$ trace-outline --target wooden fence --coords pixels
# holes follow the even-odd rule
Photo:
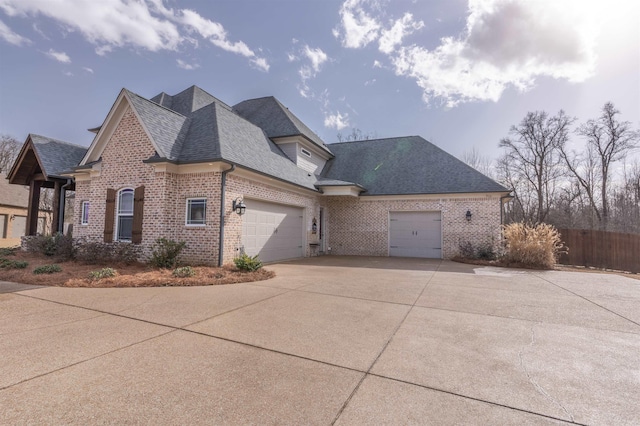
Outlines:
[[[564,229],[559,229],[565,245],[569,248],[569,252],[560,256],[559,263],[567,265],[574,265],[619,270],[640,273],[640,235],[609,232],[594,230]]]

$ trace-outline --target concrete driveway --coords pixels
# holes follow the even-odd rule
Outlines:
[[[560,424],[567,423],[614,425],[640,424],[640,281],[615,275],[568,272],[535,272],[471,266],[444,261],[329,256],[269,266],[278,276],[266,282],[212,287],[105,289],[40,288],[0,282],[0,424],[517,424]]]

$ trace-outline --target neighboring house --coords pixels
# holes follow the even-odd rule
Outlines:
[[[259,254],[264,262],[322,254],[448,258],[456,254],[461,243],[498,245],[500,238],[502,204],[510,191],[420,137],[414,136],[331,144],[327,145],[274,97],[247,100],[231,107],[195,86],[173,96],[162,93],[148,100],[123,88],[91,144],[81,160],[69,166],[68,173],[55,173],[73,177],[75,186],[74,236],[109,242],[118,240],[141,244],[147,255],[156,238],[163,237],[186,242],[185,257],[192,262],[213,264],[230,262],[238,253]],[[17,162],[13,171],[22,169]],[[245,215],[236,214],[246,207]]]
[[[21,237],[25,235],[27,219],[27,211],[29,192],[29,188],[21,185],[10,185],[8,179],[0,178],[0,247],[11,247],[20,245]],[[44,209],[39,209],[37,217],[37,227],[36,232],[41,234],[50,232],[51,212]]]

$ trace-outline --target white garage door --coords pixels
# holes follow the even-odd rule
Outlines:
[[[243,220],[242,238],[245,251],[250,256],[258,255],[263,262],[267,262],[302,257],[303,253],[303,209],[301,208],[253,200],[244,200],[247,207]]]
[[[27,216],[19,216],[15,215],[12,226],[11,238],[18,238],[25,235],[26,230]]]
[[[442,258],[441,243],[441,213],[438,211],[434,212],[390,212],[389,256],[410,257],[437,258]]]

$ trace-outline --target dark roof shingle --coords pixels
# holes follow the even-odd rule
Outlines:
[[[402,137],[331,144],[330,147],[336,158],[329,160],[321,174],[324,179],[334,179],[357,183],[366,189],[365,195],[426,194],[493,192],[509,192],[506,188],[419,136]]]
[[[55,176],[56,177],[62,177],[62,173],[68,171],[79,164],[86,153],[88,148],[36,134],[29,134],[30,137],[44,172],[47,177]]]

